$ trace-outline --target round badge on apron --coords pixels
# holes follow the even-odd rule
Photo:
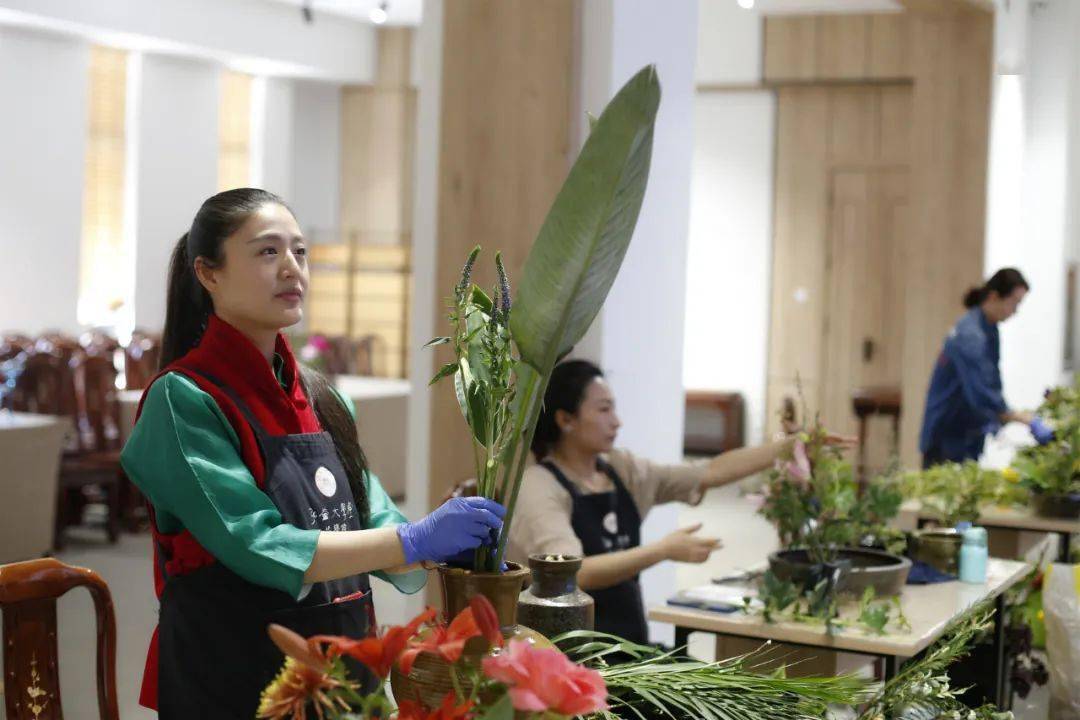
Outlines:
[[[607,532],[613,535],[618,534],[618,520],[617,515],[614,511],[606,513],[602,521],[602,525]]]
[[[324,466],[320,466],[315,473],[314,478],[317,489],[325,496],[329,498],[336,494],[337,486],[336,480],[332,472]]]

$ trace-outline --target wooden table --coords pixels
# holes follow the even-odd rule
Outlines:
[[[1004,592],[1023,578],[1030,568],[1026,563],[994,558],[989,561],[987,582],[980,584],[961,583],[957,581],[927,585],[907,585],[901,595],[901,606],[912,628],[906,632],[890,632],[879,637],[852,626],[829,633],[823,627],[788,621],[768,623],[759,615],[750,615],[740,612],[722,613],[671,606],[659,606],[649,609],[649,620],[675,625],[675,647],[687,646],[690,632],[706,632],[716,635],[758,639],[811,648],[860,654],[884,659],[886,681],[895,675],[902,660],[915,656],[941,637],[947,626],[976,604],[993,599],[996,612],[993,644],[996,672],[994,687],[998,707],[1005,706]]]
[[[52,549],[60,463],[65,436],[71,425],[66,418],[26,413],[13,413],[3,410],[0,414],[0,563],[5,563],[40,558]]]
[[[1024,531],[1053,533],[1061,537],[1059,556],[1059,562],[1068,563],[1069,559],[1070,538],[1072,534],[1080,534],[1080,519],[1065,519],[1040,516],[1030,507],[1002,506],[991,505],[980,508],[980,516],[976,524],[984,527],[1010,529]],[[940,516],[930,510],[923,509],[918,500],[904,502],[899,512],[914,514],[916,518],[916,525],[919,529],[931,522],[940,521]]]

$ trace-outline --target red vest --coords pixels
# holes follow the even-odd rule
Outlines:
[[[287,389],[283,389],[266,359],[249,339],[235,328],[213,314],[198,346],[160,372],[150,384],[166,373],[176,371],[188,377],[216,401],[240,440],[240,454],[259,487],[263,486],[265,471],[254,433],[236,405],[218,386],[206,380],[202,374],[210,375],[231,388],[250,408],[264,428],[272,435],[281,435],[319,432],[322,428],[298,381],[299,370],[290,346],[282,334],[278,333],[275,350],[284,360],[283,378]],[[166,551],[165,571],[169,576],[181,575],[215,562],[215,558],[186,530],[169,534],[159,532],[152,507],[149,507],[153,540],[155,593],[160,599],[165,582],[159,556],[160,548]],[[158,634],[155,628],[148,653],[139,703],[149,708],[157,710],[158,668]],[[147,394],[145,390],[138,409],[139,414]]]

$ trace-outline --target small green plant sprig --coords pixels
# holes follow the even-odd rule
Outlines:
[[[837,599],[827,580],[821,580],[812,588],[802,590],[794,583],[780,579],[771,571],[767,571],[762,578],[757,597],[762,604],[760,610],[755,610],[748,597],[744,601],[743,611],[747,613],[760,612],[766,622],[788,621],[812,624],[823,624],[829,633],[845,628],[854,627],[875,635],[885,635],[890,626],[902,631],[910,631],[910,625],[901,608],[899,596],[878,599],[873,587],[867,587],[860,598],[856,613],[853,618],[841,618]]]
[[[433,338],[425,347],[452,344],[456,358],[441,367],[429,383],[433,385],[451,376],[459,407],[470,429],[478,494],[502,502],[507,492],[499,477],[507,451],[514,445],[515,354],[509,325],[512,308],[510,285],[500,252],[495,255],[497,282],[490,295],[471,280],[481,248],[477,245],[468,256],[450,302],[449,319],[453,335]],[[494,571],[490,548],[477,550],[475,569]]]
[[[791,720],[814,720],[823,717],[829,705],[854,705],[865,701],[870,695],[868,683],[850,675],[831,677],[787,677],[783,667],[769,674],[754,671],[768,660],[771,649],[763,648],[750,654],[709,663],[687,657],[684,647],[664,652],[653,646],[638,645],[612,635],[590,631],[574,631],[553,639],[575,661],[598,670],[607,685],[609,709],[586,717],[592,720],[609,720],[657,717],[684,718],[713,718],[717,720],[744,720],[748,718],[785,718]]]
[[[988,704],[978,708],[969,708],[957,698],[965,691],[951,688],[947,670],[954,661],[966,655],[977,638],[987,632],[993,623],[993,608],[984,603],[971,610],[955,623],[920,659],[907,663],[894,678],[885,683],[856,720],[886,720],[900,717],[923,718],[927,720],[1013,720],[1012,712],[999,712],[995,706]]]

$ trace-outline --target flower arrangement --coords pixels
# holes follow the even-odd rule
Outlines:
[[[516,297],[511,301],[509,281],[499,253],[495,257],[497,281],[490,295],[471,281],[479,247],[470,253],[451,299],[451,335],[435,338],[428,345],[449,344],[454,352],[454,360],[443,365],[431,382],[453,377],[454,393],[471,432],[479,493],[503,504],[507,511],[493,551],[477,550],[473,570],[499,573],[512,524],[516,501],[547,384],[555,365],[581,339],[599,311],[615,279],[629,245],[644,196],[651,156],[653,130],[661,92],[654,67],[648,66],[631,78],[590,126],[591,132],[552,206],[525,263]]]
[[[1038,414],[1054,426],[1054,439],[1049,444],[1022,449],[1013,461],[1013,468],[1024,486],[1030,490],[1048,495],[1068,495],[1080,492],[1080,379],[1074,385],[1055,388],[1047,392]]]
[[[323,334],[312,334],[307,337],[299,351],[299,360],[314,370],[325,373],[328,365],[328,358],[332,350],[330,342]]]
[[[265,720],[304,719],[309,707],[320,720],[347,720],[351,718],[390,717],[395,712],[400,720],[439,720],[510,717],[514,710],[553,720],[606,710],[607,689],[598,671],[573,663],[558,649],[537,647],[517,639],[505,647],[495,610],[483,595],[474,596],[467,607],[448,623],[435,621],[436,612],[430,608],[406,625],[389,628],[380,635],[359,639],[336,636],[317,636],[306,639],[279,625],[270,626],[270,637],[287,657],[281,671],[263,693],[257,717]],[[449,664],[454,687],[437,708],[428,708],[414,700],[402,699],[396,707],[387,695],[385,682],[395,664],[407,675],[420,653],[436,654]],[[348,656],[360,662],[380,681],[376,690],[362,695],[342,660]],[[502,650],[487,654],[478,665],[466,658],[466,643],[478,637],[487,650]]]
[[[980,507],[987,504],[1008,505],[1025,503],[1027,491],[1015,482],[1010,482],[1010,474],[1001,471],[981,468],[975,460],[962,463],[945,463],[917,472],[907,473],[902,482],[904,496],[921,502],[924,508],[940,516],[944,526],[953,527],[960,521],[976,522],[980,515]]]
[[[780,461],[769,473],[766,499],[760,512],[776,526],[783,549],[805,547],[813,561],[820,563],[834,562],[838,548],[857,546],[880,546],[890,552],[901,552],[905,546],[904,535],[887,525],[897,514],[902,500],[894,466],[881,476],[870,481],[861,492],[851,463],[845,460],[840,449],[827,443],[828,434],[818,419],[811,426],[797,434],[790,457]]]
[[[263,693],[257,715],[262,720],[306,720],[309,710],[320,720],[348,720],[377,717],[405,720],[509,720],[513,717],[548,720],[588,716],[614,720],[624,710],[634,717],[649,710],[695,716],[703,712],[715,717],[781,717],[808,720],[820,717],[829,703],[854,704],[868,699],[868,685],[854,677],[796,678],[752,673],[757,654],[709,664],[600,633],[577,631],[555,639],[568,646],[567,655],[556,647],[540,647],[515,639],[505,646],[494,609],[487,599],[478,595],[449,623],[435,621],[436,612],[430,608],[404,626],[392,627],[375,636],[357,640],[338,636],[317,636],[306,639],[279,625],[271,625],[269,635],[287,657],[280,672]],[[420,653],[436,654],[450,664],[454,690],[445,695],[438,707],[430,708],[407,698],[395,704],[386,694],[385,681],[394,665],[407,673]],[[346,656],[361,662],[380,682],[374,691],[363,694],[344,664]],[[478,663],[469,655],[477,642],[485,651]]]

